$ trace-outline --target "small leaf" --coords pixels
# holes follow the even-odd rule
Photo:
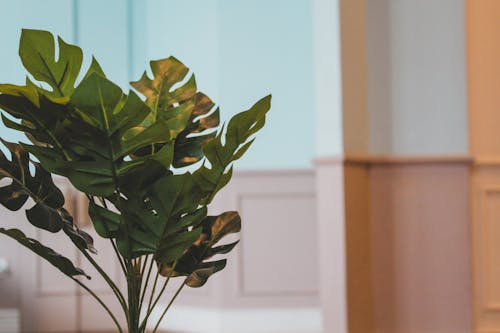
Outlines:
[[[196,288],[203,286],[206,283],[210,276],[221,270],[225,268],[227,262],[226,258],[218,261],[202,263],[199,268],[189,275],[186,279],[186,284],[191,287]]]
[[[233,250],[235,247],[239,242],[240,241],[235,241],[235,242],[228,244],[218,246],[214,247],[208,248],[205,253],[204,258],[207,259],[215,255],[220,254],[226,254]]]
[[[203,145],[203,152],[210,163],[211,168],[203,167],[196,171],[195,175],[200,185],[205,190],[205,203],[207,204],[211,202],[217,192],[225,186],[229,180],[231,175],[231,171],[225,172],[230,163],[240,158],[247,150],[253,141],[248,141],[251,135],[255,134],[265,123],[265,117],[270,108],[271,97],[270,95],[263,98],[256,103],[248,110],[235,115],[229,122],[225,132],[225,139],[223,145],[222,135],[222,131],[213,139]]]
[[[216,244],[220,239],[229,234],[234,233],[240,232],[241,228],[241,219],[238,213],[234,211],[226,212],[218,216],[215,220],[211,226],[211,243]]]
[[[75,245],[75,246],[81,250],[88,250],[92,253],[97,254],[97,250],[95,249],[92,237],[88,234],[74,225],[72,217],[63,209],[64,214],[62,214],[64,223],[63,224],[63,231],[70,239]]]
[[[101,237],[106,238],[115,238],[120,227],[120,215],[109,210],[103,207],[98,206],[94,202],[90,201],[89,204],[88,211],[96,231]]]
[[[38,228],[44,229],[51,232],[56,233],[62,229],[61,217],[57,211],[45,205],[37,204],[30,209],[26,210],[26,215],[28,219],[32,224]]]

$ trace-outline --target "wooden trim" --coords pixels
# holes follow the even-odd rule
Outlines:
[[[477,166],[500,166],[500,156],[485,156],[483,157],[476,157],[474,160],[474,165]]]
[[[381,164],[427,164],[458,163],[471,164],[475,162],[474,157],[467,155],[387,155],[365,154],[348,154],[344,155],[319,157],[314,160],[314,164],[320,166],[320,165],[345,164],[364,164],[368,165]],[[500,157],[498,160],[500,166]]]

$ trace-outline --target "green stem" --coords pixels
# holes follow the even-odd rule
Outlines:
[[[126,265],[128,274],[127,275],[128,298],[129,304],[128,329],[128,333],[140,333],[141,331],[139,326],[140,322],[140,309],[139,305],[140,287],[141,276],[138,267],[131,260],[127,260]]]
[[[110,241],[114,250],[115,254],[117,257],[121,267],[123,273],[126,277],[126,275],[127,274],[125,266],[122,260],[122,258],[117,248],[115,241],[112,239],[110,239]]]
[[[107,274],[97,263],[84,249],[79,249],[86,258],[93,266],[103,278],[112,290],[120,303],[126,315],[128,312],[126,302],[124,297],[117,286],[116,285],[110,278]]]
[[[156,274],[152,290],[150,296],[148,304],[147,313],[151,312],[150,311],[153,299],[157,284],[160,273],[159,268]]]
[[[119,333],[123,333],[123,331],[118,321],[111,311],[101,299],[89,288],[83,283],[81,282],[77,279],[73,277],[70,278],[74,281],[90,294],[106,311],[112,319],[118,329]]]
[[[186,284],[186,280],[188,279],[185,279],[181,286],[178,289],[169,303],[163,312],[158,321],[155,327],[152,332],[152,333],[156,333],[157,330],[159,326],[165,315],[177,297],[183,288]]]
[[[142,294],[140,298],[140,308],[142,309],[144,299],[146,291],[147,291],[148,284],[152,270],[153,264],[154,264],[154,260],[151,260],[146,278],[144,282],[144,286],[142,289]],[[148,255],[144,264],[144,268],[142,269],[141,276],[144,274],[144,270],[146,266],[149,257]]]
[[[126,269],[121,256],[117,248],[115,241],[111,238],[110,237],[110,241],[111,243],[116,256],[117,256],[119,262],[123,273],[124,273],[125,277],[127,274]],[[99,197],[98,197],[104,208],[108,209],[109,210],[105,200],[105,198]],[[105,226],[107,230],[108,228],[105,222]]]
[[[156,298],[151,307],[151,311],[152,311],[159,301],[165,290],[170,280],[175,268],[177,262],[175,262],[167,278],[162,287],[162,288]]]
[[[151,306],[148,306],[148,309],[146,315],[141,324],[141,329],[145,329],[148,320],[153,310],[159,301],[165,290],[175,270],[176,264],[177,266],[177,261],[175,261],[168,275],[168,276],[155,300]]]

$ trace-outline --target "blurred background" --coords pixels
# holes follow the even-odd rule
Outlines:
[[[238,162],[232,184],[217,197],[212,211],[239,210],[243,219],[242,242],[231,256],[227,269],[213,277],[204,289],[185,291],[162,326],[175,332],[196,333],[414,333],[443,333],[500,332],[500,143],[497,132],[500,127],[500,1],[494,0],[47,0],[0,0],[0,82],[24,84],[25,74],[17,54],[21,28],[46,29],[83,48],[87,66],[94,54],[108,76],[126,90],[149,66],[149,60],[175,56],[194,71],[199,88],[220,105],[222,120],[248,108],[258,99],[272,92],[273,102],[266,126],[245,158]],[[0,239],[0,332],[103,332],[112,330],[112,324],[89,297],[8,239]],[[62,182],[81,227],[91,230],[84,201]],[[23,229],[79,262],[80,258],[61,239],[32,230],[27,226]],[[98,244],[100,260],[120,282],[120,272],[105,244]],[[0,225],[16,226],[24,222],[24,216],[1,211]],[[22,137],[1,127],[0,135],[10,141],[24,141]],[[100,294],[111,299],[101,281],[91,282]]]

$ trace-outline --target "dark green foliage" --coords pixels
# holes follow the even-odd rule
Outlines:
[[[165,276],[173,275],[174,276],[187,276],[186,282],[188,286],[195,287],[200,287],[204,285],[210,276],[224,268],[226,264],[226,259],[214,261],[206,261],[215,255],[228,253],[236,246],[238,242],[228,243],[230,244],[216,246],[219,241],[224,237],[233,233],[238,233],[241,229],[241,219],[237,212],[227,212],[217,216],[208,216],[200,223],[202,231],[199,237],[185,253],[177,261],[177,257],[169,262],[167,261],[161,261],[161,274]]]
[[[241,157],[253,143],[253,135],[263,127],[270,104],[271,96],[264,97],[248,110],[233,117],[224,129],[220,126],[219,109],[211,99],[197,89],[195,78],[186,66],[173,57],[151,62],[152,79],[145,72],[141,79],[130,84],[144,99],[131,90],[127,94],[105,76],[101,67],[94,58],[85,74],[80,73],[83,56],[81,49],[58,38],[56,43],[51,32],[23,29],[19,51],[22,63],[36,83],[27,78],[24,86],[0,84],[0,105],[4,126],[25,133],[31,144],[3,143],[11,153],[11,160],[0,152],[0,180],[7,177],[11,181],[0,190],[0,203],[10,210],[18,210],[31,198],[35,204],[25,212],[29,222],[37,227],[55,233],[61,230],[92,263],[87,251],[95,252],[91,237],[73,224],[73,219],[63,207],[65,198],[52,181],[51,173],[68,179],[73,186],[89,198],[88,212],[99,236],[111,239],[128,280],[129,304],[121,304],[128,313],[129,327],[137,327],[140,303],[138,297],[144,267],[138,267],[146,255],[153,259],[164,277],[186,276],[185,284],[192,287],[202,286],[210,276],[224,268],[227,260],[207,261],[215,255],[229,253],[237,243],[217,245],[225,235],[240,232],[241,222],[237,212],[227,212],[217,216],[207,216],[207,207],[218,191],[228,183],[232,174],[232,163]],[[40,255],[69,276],[82,275],[68,260],[16,230],[0,230]],[[189,172],[181,168],[191,166]],[[113,281],[107,281],[114,290]]]

